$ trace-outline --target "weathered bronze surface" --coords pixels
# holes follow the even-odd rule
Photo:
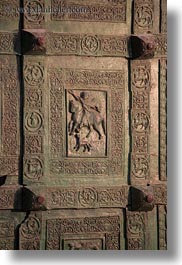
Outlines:
[[[39,250],[167,250],[167,232],[166,117],[167,56],[166,15],[166,0],[102,0],[98,1],[78,0],[24,0],[20,9],[19,1],[0,1],[0,249]]]

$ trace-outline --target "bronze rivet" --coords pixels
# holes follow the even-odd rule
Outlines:
[[[40,204],[42,204],[44,201],[45,200],[44,197],[40,196],[37,197],[37,202]]]
[[[146,200],[148,203],[152,203],[154,199],[152,194],[150,194],[146,196]]]
[[[149,50],[153,50],[154,46],[153,43],[148,43],[147,46],[148,51]]]

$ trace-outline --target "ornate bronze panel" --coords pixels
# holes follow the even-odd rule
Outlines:
[[[167,250],[167,174],[166,166],[167,152],[166,146],[167,132],[166,128],[167,84],[167,57],[166,0],[108,0],[92,1],[71,0],[11,1],[0,1],[0,216],[0,249],[39,250]]]

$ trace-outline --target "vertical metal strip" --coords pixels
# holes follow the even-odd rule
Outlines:
[[[24,69],[23,73],[24,79],[24,89],[25,87],[24,96],[24,136],[25,140],[24,145],[24,183],[28,184],[42,182],[43,180],[44,157],[45,147],[44,143],[45,141],[45,101],[44,94],[45,72],[45,65],[44,58],[40,56],[33,57],[29,56],[24,56]]]
[[[40,250],[41,241],[42,221],[42,214],[40,213],[36,213],[36,212],[34,213],[30,213],[21,225],[19,231],[19,250]]]
[[[132,212],[127,211],[126,216],[126,225],[127,243],[127,250],[145,250],[145,240],[146,222],[146,213]]]
[[[159,101],[160,123],[160,142],[159,140],[160,146],[160,159],[159,168],[160,180],[165,181],[167,178],[167,132],[167,62],[164,58],[164,60],[160,60],[160,91],[159,96],[160,94]]]
[[[152,0],[134,0],[134,21],[133,26],[134,34],[153,33],[154,29],[154,7],[154,1]]]
[[[159,62],[160,71],[159,72],[160,74],[159,79],[160,77],[159,90],[159,117],[160,121],[159,130],[160,134],[159,147],[159,154],[160,158],[159,163],[159,177],[161,181],[166,181],[167,179],[167,60],[162,58]],[[161,10],[160,17],[161,15],[160,22],[160,29],[161,33],[167,33],[167,0],[161,0]]]
[[[150,100],[151,78],[151,65],[149,60],[137,60],[131,62],[131,83],[132,97],[131,102],[132,100],[131,123],[131,129],[132,136],[131,134],[132,148],[131,165],[130,180],[131,184],[146,184],[150,176],[150,155],[149,148],[150,126]]]
[[[0,176],[11,176],[9,175],[17,176],[18,174],[19,165],[18,161],[19,157],[19,144],[20,140],[19,131],[19,103],[20,105],[19,99],[20,95],[19,90],[19,81],[17,67],[16,57],[13,55],[1,55],[0,59],[1,77],[1,84],[2,82],[1,91],[1,123],[0,121],[1,129],[1,145],[0,168]]]
[[[158,208],[158,236],[159,240],[158,245],[159,250],[167,250],[167,206],[163,205],[159,205]]]
[[[161,0],[161,11],[160,16],[161,14],[160,25],[160,32],[163,33],[167,33],[167,0]]]

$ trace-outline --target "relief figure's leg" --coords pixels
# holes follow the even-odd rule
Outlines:
[[[75,147],[76,151],[79,151],[80,147],[80,137],[77,133],[75,136],[76,140],[76,146]]]
[[[89,138],[90,134],[92,133],[93,129],[92,125],[89,125],[88,128],[89,131],[87,135],[86,134],[86,138]]]
[[[93,125],[93,129],[98,133],[99,139],[100,141],[102,139],[101,128],[100,124],[96,124],[96,123]]]
[[[79,132],[78,127],[79,129],[79,124],[78,123],[73,121],[72,126],[70,133],[70,135],[73,135],[75,131],[76,132],[78,133]]]
[[[70,122],[68,124],[68,133],[72,132],[71,131],[71,129],[73,121],[71,119]]]

